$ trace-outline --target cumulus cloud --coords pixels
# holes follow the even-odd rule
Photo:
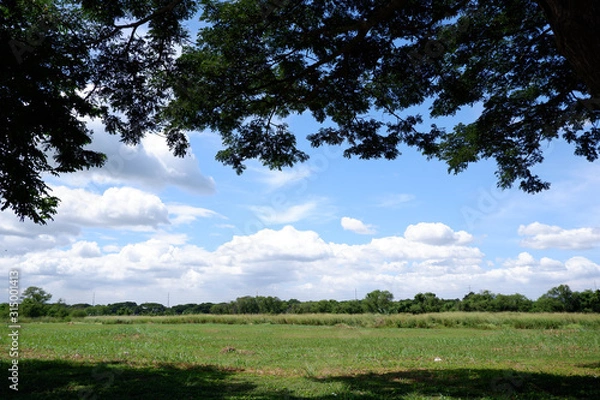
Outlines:
[[[325,242],[315,231],[300,231],[289,225],[278,230],[264,229],[252,235],[236,236],[211,252],[186,242],[185,238],[177,235],[157,236],[149,240],[118,247],[101,248],[94,242],[85,241],[75,242],[69,249],[37,251],[12,259],[11,265],[19,267],[32,278],[36,276],[45,283],[64,280],[77,287],[101,291],[103,286],[132,287],[132,292],[141,293],[143,287],[166,285],[164,279],[189,291],[190,296],[199,291],[208,296],[207,301],[224,300],[260,290],[284,297],[309,298],[313,296],[341,296],[342,285],[350,284],[365,290],[376,288],[367,285],[386,285],[391,283],[402,286],[404,278],[418,276],[425,281],[433,276],[458,275],[477,271],[483,255],[477,248],[455,244],[444,246],[412,242],[402,237],[375,238],[369,244],[355,245]]]
[[[72,222],[85,226],[124,227],[137,227],[141,229],[156,229],[159,224],[169,224],[168,209],[158,196],[128,187],[119,188],[115,187],[109,188],[101,195],[89,192],[82,189],[71,189],[64,187],[58,187],[53,190],[61,200],[56,219]]]
[[[504,278],[512,278],[513,280],[528,284],[539,283],[554,286],[564,283],[572,283],[589,288],[589,278],[600,276],[600,265],[584,257],[578,256],[570,258],[564,262],[546,257],[537,260],[530,254],[526,252],[521,252],[516,259],[508,259],[503,264],[504,269],[496,270],[498,276]]]
[[[409,225],[405,231],[404,237],[410,241],[436,245],[463,244],[471,242],[473,239],[471,235],[464,231],[454,232],[451,228],[444,224],[440,223],[427,223],[423,222],[415,225]]]
[[[61,177],[62,181],[75,186],[86,187],[93,185],[119,185],[139,186],[146,188],[159,189],[169,185],[177,186],[198,194],[212,194],[215,190],[215,183],[213,179],[202,174],[193,151],[184,158],[176,157],[169,150],[164,138],[156,135],[147,135],[138,146],[130,146],[121,142],[118,136],[108,135],[97,122],[90,122],[91,127],[95,130],[93,142],[88,148],[107,154],[107,163],[101,168],[97,168],[64,175]]]
[[[11,211],[0,212],[0,250],[8,254],[18,254],[73,245],[86,228],[100,228],[135,231],[156,232],[165,226],[191,223],[200,218],[226,218],[209,209],[177,204],[164,204],[160,198],[153,194],[129,187],[112,187],[99,194],[82,189],[73,189],[63,186],[53,187],[53,193],[61,199],[57,213],[52,222],[46,225],[37,225],[28,220],[21,222]],[[95,252],[88,249],[87,255]]]
[[[558,226],[552,226],[543,224],[538,222],[535,222],[528,225],[521,225],[518,230],[519,236],[528,236],[520,242],[521,246],[536,249],[543,249],[556,248],[566,250],[575,250],[596,248],[600,246],[600,229],[588,227],[573,229],[564,229]]]
[[[216,252],[220,256],[234,258],[248,262],[276,262],[284,260],[309,261],[328,258],[331,253],[331,249],[319,236],[315,231],[298,231],[293,226],[288,225],[277,231],[269,229],[264,229],[252,235],[246,236],[234,236],[232,240],[219,247]]]
[[[0,252],[11,254],[21,254],[32,251],[47,249],[59,246],[63,246],[71,244],[74,238],[78,236],[81,232],[81,227],[58,219],[47,225],[38,225],[28,220],[21,222],[11,211],[0,212]]]
[[[263,229],[254,234],[237,236],[211,251],[187,242],[185,235],[160,234],[150,239],[122,246],[101,247],[94,241],[78,241],[63,250],[49,249],[0,258],[0,268],[20,268],[30,285],[42,286],[58,297],[64,297],[69,302],[85,301],[91,292],[96,292],[98,301],[113,302],[125,300],[166,302],[167,293],[171,293],[171,304],[208,301],[228,301],[240,296],[258,294],[305,300],[330,298],[343,299],[353,298],[355,289],[362,296],[375,289],[390,290],[398,298],[409,298],[420,292],[430,291],[446,298],[460,297],[472,290],[490,289],[500,293],[521,293],[531,297],[539,296],[553,286],[569,284],[576,290],[589,287],[590,280],[600,276],[600,265],[584,257],[572,257],[564,261],[544,257],[538,260],[526,251],[497,265],[485,261],[483,252],[465,239],[465,234],[431,224],[407,229],[408,236],[392,236],[374,239],[367,243],[354,245],[324,241],[317,232],[309,230],[299,230],[289,225],[279,229]],[[421,235],[419,228],[438,235]]]
[[[357,219],[352,218],[348,217],[341,217],[341,225],[344,230],[352,231],[352,232],[360,234],[373,234],[377,232],[372,225],[368,225]]]

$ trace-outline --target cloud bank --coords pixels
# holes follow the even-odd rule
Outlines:
[[[518,230],[519,235],[528,237],[520,242],[521,246],[536,249],[546,249],[555,248],[565,250],[577,250],[590,249],[600,247],[600,228],[585,227],[574,229],[564,229],[558,226],[552,226],[543,224],[538,222],[535,222],[528,225],[521,225]]]
[[[329,298],[342,299],[353,298],[355,290],[363,296],[374,289],[390,290],[398,298],[408,298],[419,292],[430,291],[447,298],[462,297],[469,289],[477,291],[491,288],[500,293],[521,293],[531,296],[538,296],[553,286],[564,283],[571,284],[576,289],[600,273],[600,265],[584,257],[573,257],[563,262],[547,258],[537,259],[525,252],[496,266],[488,263],[480,249],[472,245],[470,235],[439,223],[409,225],[404,235],[376,238],[366,243],[352,245],[325,241],[314,231],[297,229],[289,225],[278,230],[263,229],[252,235],[236,236],[211,252],[187,242],[184,235],[164,235],[124,246],[104,248],[94,241],[77,241],[62,249],[44,249],[0,259],[0,267],[20,269],[31,285],[41,285],[51,292],[65,290],[76,294],[66,302],[86,301],[92,292],[97,294],[98,301],[111,302],[128,300],[164,302],[168,292],[173,304],[189,302],[228,301],[240,296],[260,294],[304,300]],[[135,286],[135,298],[130,294]]]

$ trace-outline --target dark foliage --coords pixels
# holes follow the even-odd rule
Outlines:
[[[593,162],[598,157],[600,133],[596,125],[599,115],[590,96],[591,91],[572,67],[573,57],[568,61],[558,50],[553,29],[558,23],[550,24],[543,8],[531,0],[490,1],[406,0],[377,1],[331,0],[266,2],[253,0],[226,2],[206,0],[202,17],[208,26],[201,30],[196,45],[185,49],[172,78],[174,82],[186,81],[190,84],[175,86],[176,99],[164,112],[174,129],[212,129],[222,134],[226,147],[216,158],[242,172],[247,159],[256,158],[272,168],[280,168],[306,159],[307,155],[295,147],[295,136],[282,121],[290,114],[311,114],[316,121],[329,125],[307,135],[312,146],[343,145],[345,157],[394,159],[399,156],[401,145],[414,146],[425,155],[445,161],[450,172],[457,173],[481,159],[496,160],[498,185],[505,189],[517,182],[522,190],[532,193],[549,188],[549,184],[533,172],[533,167],[544,160],[543,152],[548,142],[561,137],[575,146],[575,153]],[[430,118],[453,115],[462,108],[475,105],[483,110],[474,120],[447,127],[423,126],[423,116],[411,113],[414,106],[429,106]],[[580,17],[571,11],[573,21]]]
[[[48,297],[43,301],[35,301],[29,296],[22,303],[22,315],[28,317],[39,317],[46,316],[58,318],[110,315],[175,315],[198,314],[296,314],[322,313],[345,314],[378,313],[383,314],[408,313],[416,314],[454,311],[493,312],[559,312],[600,313],[600,290],[585,290],[581,292],[572,291],[567,285],[560,285],[551,289],[535,301],[520,294],[505,295],[493,293],[487,290],[476,293],[470,292],[461,299],[439,299],[435,293],[419,293],[412,299],[393,301],[393,295],[388,291],[376,290],[367,294],[364,299],[347,300],[343,301],[331,300],[307,301],[302,302],[296,299],[284,300],[270,296],[249,296],[239,297],[235,301],[219,303],[193,303],[177,305],[168,308],[158,303],[149,303],[123,302],[104,305],[96,305],[82,304],[68,305],[61,301],[54,304],[45,303],[52,296],[39,288],[33,288],[35,293],[42,291]],[[0,305],[0,315],[8,316],[9,308],[6,302]]]
[[[496,160],[498,185],[504,189],[516,183],[526,192],[534,193],[548,188],[550,184],[535,174],[534,167],[543,160],[546,143],[560,138],[573,144],[576,154],[594,162],[599,156],[600,78],[598,71],[600,20],[596,1],[520,0],[239,0],[231,1],[209,0],[2,0],[0,7],[0,210],[11,209],[21,218],[44,224],[56,213],[59,199],[51,194],[46,177],[104,165],[105,155],[88,149],[94,137],[84,121],[100,118],[108,132],[119,135],[124,143],[136,144],[148,133],[161,133],[174,154],[183,157],[188,147],[185,131],[211,129],[221,134],[224,147],[215,157],[241,173],[247,159],[256,159],[277,170],[306,160],[309,155],[297,147],[297,132],[291,132],[285,120],[290,114],[310,114],[323,127],[306,135],[312,146],[343,145],[345,157],[395,159],[404,145],[415,147],[426,156],[447,162],[449,172],[458,173],[481,159]],[[429,118],[449,116],[473,104],[483,111],[474,119],[451,126],[424,126],[424,117],[412,111],[429,107]],[[201,10],[202,27],[195,44],[190,43],[183,23]]]

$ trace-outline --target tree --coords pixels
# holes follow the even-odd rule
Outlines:
[[[136,315],[139,310],[139,305],[135,302],[128,301],[126,302],[113,303],[107,305],[105,311],[109,315]]]
[[[68,316],[69,314],[68,307],[64,300],[65,299],[59,299],[57,302],[49,306],[46,311],[46,315],[50,317],[59,318],[64,318]]]
[[[234,303],[234,312],[238,314],[254,314],[259,313],[259,305],[256,298],[251,296],[245,296],[236,299]]]
[[[339,303],[338,310],[339,313],[350,314],[360,314],[364,311],[360,300],[347,300],[347,301],[343,301]]]
[[[277,297],[267,296],[268,297],[258,296],[256,300],[258,307],[258,312],[265,314],[279,314],[285,311],[286,305],[282,300]]]
[[[529,299],[525,296],[520,294],[505,295],[501,294],[496,294],[494,301],[494,311],[507,311],[526,312],[530,311],[533,305],[533,301]]]
[[[32,286],[25,289],[22,294],[23,299],[24,303],[25,301],[37,304],[44,304],[48,302],[52,298],[52,294],[48,293],[43,288]]]
[[[206,0],[202,19],[208,26],[200,31],[196,45],[185,48],[176,65],[173,82],[185,81],[189,84],[174,86],[176,98],[164,111],[172,129],[211,129],[221,133],[225,147],[216,157],[242,173],[246,159],[257,158],[274,169],[305,160],[309,156],[296,147],[296,137],[284,122],[289,114],[310,113],[317,122],[330,124],[307,136],[313,146],[346,144],[345,157],[394,159],[400,155],[399,145],[414,146],[426,156],[446,161],[449,171],[457,173],[483,158],[496,160],[498,185],[505,189],[518,181],[521,189],[534,194],[550,186],[531,170],[543,160],[544,144],[561,137],[575,146],[575,153],[592,161],[598,158],[600,131],[596,125],[600,114],[588,96],[600,94],[587,76],[589,69],[573,66],[592,58],[586,51],[593,47],[600,53],[598,41],[566,35],[564,26],[579,24],[577,18],[585,13],[589,29],[580,31],[580,35],[600,28],[600,13],[588,13],[600,7],[591,1],[577,1],[580,12],[560,1],[504,0],[469,1],[353,0],[281,1],[266,9],[264,1],[246,0],[228,2]],[[445,117],[474,104],[484,109],[477,119],[450,127],[423,127],[421,115],[408,113],[415,106],[429,106],[430,117]],[[576,50],[573,41],[591,43],[586,50]],[[594,62],[591,75],[600,75]],[[562,21],[564,15],[573,20]]]
[[[460,308],[463,311],[494,311],[494,304],[496,295],[492,293],[488,290],[484,290],[479,293],[469,292],[463,299]]]
[[[392,293],[386,290],[382,291],[378,289],[367,294],[363,302],[365,309],[365,311],[373,313],[388,314],[393,311],[393,304],[392,302],[394,297]]]
[[[600,290],[593,291],[589,289],[578,293],[576,291],[580,305],[580,309],[576,311],[587,312],[600,312]]]
[[[540,297],[534,304],[534,311],[559,312],[573,312],[578,310],[577,300],[573,292],[568,285],[561,285],[552,288]]]
[[[92,134],[82,119],[100,118],[109,134],[119,134],[125,143],[136,144],[149,132],[162,132],[175,155],[184,155],[187,144],[184,135],[163,130],[155,114],[169,97],[160,78],[172,68],[176,46],[187,37],[180,23],[195,11],[194,0],[117,0],[108,2],[99,0],[5,0],[0,5],[0,153],[0,210],[11,209],[22,219],[27,218],[43,224],[55,214],[59,199],[50,195],[50,189],[44,180],[44,174],[56,175],[104,165],[105,155],[85,148],[92,140]],[[144,36],[138,33],[141,26],[148,29]]]
[[[21,306],[23,315],[27,317],[35,317],[46,316],[48,309],[47,303],[53,296],[40,287],[32,286],[25,289],[22,294],[22,298],[23,298]]]
[[[429,292],[425,293],[418,293],[414,298],[413,303],[409,309],[409,311],[415,314],[421,313],[440,312],[442,305],[442,300],[438,298],[436,294]]]
[[[137,309],[137,313],[135,314],[144,315],[163,315],[167,309],[168,308],[159,303],[147,302],[148,303],[143,303],[138,306]]]
[[[543,9],[550,25],[555,35],[558,49],[569,61],[573,68],[586,84],[591,94],[596,97],[600,96],[600,75],[596,66],[600,64],[600,43],[596,40],[581,40],[585,38],[596,38],[600,36],[600,3],[592,0],[576,0],[572,1],[548,0],[539,0],[538,3]]]
[[[309,114],[324,127],[306,136],[313,146],[345,145],[345,157],[394,159],[401,154],[401,145],[415,147],[427,157],[446,161],[450,172],[457,173],[483,158],[496,160],[498,186],[506,188],[517,182],[523,191],[534,193],[550,186],[531,169],[543,160],[545,143],[561,138],[574,145],[575,153],[591,161],[598,159],[600,132],[598,128],[600,85],[600,42],[592,39],[600,34],[600,4],[592,0],[335,0],[114,0],[6,0],[0,7],[0,103],[0,209],[13,209],[18,216],[42,223],[52,218],[58,204],[44,180],[44,174],[60,174],[103,165],[105,156],[85,148],[93,139],[82,118],[101,118],[108,132],[120,135],[125,143],[136,144],[149,132],[162,133],[175,155],[184,155],[188,146],[185,131],[211,129],[222,134],[224,148],[216,158],[241,173],[246,160],[255,158],[272,168],[282,168],[308,159],[284,120],[291,114]],[[412,112],[414,106],[429,107],[430,118],[446,117],[475,104],[483,110],[477,118],[447,127],[423,125],[423,116]],[[189,43],[182,23],[200,9],[202,26],[195,44]],[[176,49],[183,44],[183,53],[177,58]]]

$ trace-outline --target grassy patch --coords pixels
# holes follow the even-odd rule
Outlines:
[[[422,314],[417,315],[407,314],[382,315],[376,314],[284,314],[274,315],[258,314],[236,315],[215,315],[209,314],[153,317],[145,316],[119,316],[87,317],[83,321],[90,323],[115,324],[134,324],[147,323],[170,324],[202,324],[211,323],[236,325],[241,324],[283,324],[321,326],[331,326],[340,325],[354,327],[375,328],[379,327],[412,328],[462,328],[495,329],[509,328],[524,329],[548,329],[579,328],[600,329],[600,314],[548,313],[509,313],[453,312],[442,313]]]
[[[492,329],[381,329],[356,326],[347,321],[329,325],[249,324],[191,324],[155,323],[99,324],[95,323],[55,324],[26,324],[21,331],[20,378],[19,397],[25,399],[164,399],[479,399],[600,399],[600,336],[597,329],[582,328],[581,321],[572,329],[521,329],[496,327]],[[0,389],[0,397],[5,398],[9,388],[5,382]],[[8,361],[6,353],[0,356],[3,370]],[[7,338],[2,337],[2,345],[7,345]],[[435,321],[443,327],[444,321]]]

